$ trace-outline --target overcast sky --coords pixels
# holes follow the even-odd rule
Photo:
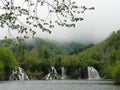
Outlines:
[[[119,30],[120,28],[120,0],[78,0],[80,1],[80,5],[84,5],[90,7],[94,6],[95,8],[95,10],[91,11],[87,11],[83,14],[81,15],[85,20],[78,23],[77,24],[75,28],[69,28],[57,27],[53,29],[51,34],[49,34],[45,32],[41,32],[35,36],[38,36],[42,38],[47,38],[61,42],[61,41],[65,42],[69,42],[73,41],[78,42],[89,42],[87,41],[94,42],[99,42],[103,40],[114,31]],[[1,38],[6,34],[8,34],[7,30],[2,33],[2,31],[0,34]]]

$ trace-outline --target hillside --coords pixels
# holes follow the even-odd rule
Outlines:
[[[0,56],[1,57],[0,62],[3,63],[4,60],[10,60],[9,64],[4,64],[0,64],[0,69],[4,72],[1,72],[0,77],[1,77],[0,79],[8,79],[8,75],[4,75],[4,73],[6,73],[10,74],[10,72],[14,67],[19,65],[20,66],[25,69],[26,73],[27,71],[28,75],[30,75],[38,79],[42,79],[48,72],[48,71],[51,66],[55,66],[58,67],[57,64],[59,61],[61,57],[71,54],[74,54],[81,50],[83,50],[87,45],[80,44],[76,43],[63,44],[59,44],[55,42],[47,40],[44,40],[37,38],[29,40],[28,40],[17,38],[17,40],[15,39],[8,39],[0,40],[0,49],[1,49],[0,53],[1,53],[5,54],[4,58],[2,54]],[[9,71],[9,73],[7,70],[3,70],[6,68],[4,67],[7,67]],[[10,59],[13,59],[14,57],[14,62]],[[58,72],[60,73],[59,69]],[[8,55],[7,52],[8,52],[9,52]],[[11,56],[12,57],[8,57],[10,56]],[[3,61],[2,60],[3,58]],[[60,66],[60,63],[59,64]],[[3,77],[4,76],[6,77]]]
[[[76,79],[80,78],[84,79],[88,78],[88,74],[87,69],[88,66],[92,66],[96,68],[100,73],[100,76],[105,79],[113,79],[115,83],[120,83],[120,30],[116,32],[114,32],[106,39],[100,43],[96,45],[91,44],[89,45],[80,44],[76,43],[71,43],[62,45],[55,42],[47,41],[36,38],[36,39],[28,41],[22,39],[18,39],[16,44],[15,40],[8,39],[2,40],[0,42],[0,71],[1,69],[0,75],[0,79],[3,80],[7,80],[11,70],[16,66],[21,66],[25,70],[27,74],[33,77],[33,79],[44,79],[45,77],[45,75],[47,75],[51,66],[54,66],[56,69],[59,75],[61,75],[61,67],[65,67],[66,71],[67,79]]]
[[[111,78],[115,80],[115,81],[120,83],[120,30],[116,32],[114,32],[106,39],[102,42],[87,49],[74,55],[65,57],[66,58],[70,57],[74,59],[74,61],[73,59],[75,65],[77,66],[77,65],[81,67],[82,71],[82,79],[83,77],[87,77],[86,74],[88,65],[89,66],[94,66],[100,73],[102,78],[109,78],[109,79]],[[65,59],[66,61],[67,63],[67,59]],[[70,60],[69,61],[70,63]]]

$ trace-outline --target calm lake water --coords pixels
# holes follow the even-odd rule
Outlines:
[[[0,81],[0,90],[120,90],[120,86],[113,85],[112,82],[113,81],[96,81],[80,80],[62,80],[56,81],[58,80],[45,81],[41,81],[41,80],[39,81]]]

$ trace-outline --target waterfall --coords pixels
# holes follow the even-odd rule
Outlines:
[[[50,69],[48,74],[45,76],[46,80],[50,80],[59,79],[57,72],[58,71],[54,68],[56,67],[51,67],[51,69]]]
[[[94,80],[101,79],[99,74],[97,70],[93,67],[88,67],[88,79],[90,80]]]
[[[81,68],[79,68],[78,71],[78,79],[81,79]]]
[[[61,77],[62,75],[61,79],[66,79],[66,72],[64,67],[61,67]]]
[[[25,74],[24,70],[20,67],[15,67],[17,68],[13,69],[12,73],[9,78],[9,80],[29,80],[29,76],[28,78],[27,74]]]

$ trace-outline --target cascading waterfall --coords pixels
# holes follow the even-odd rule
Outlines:
[[[9,78],[9,80],[29,80],[29,78],[27,74],[25,74],[24,70],[20,67],[16,67],[12,72],[12,73]]]
[[[58,71],[54,68],[56,67],[51,67],[51,71],[50,69],[49,72],[46,76],[46,78],[45,76],[46,80],[50,80],[59,79],[57,72]]]
[[[90,80],[94,80],[101,79],[99,74],[97,70],[93,67],[88,67],[88,79]]]
[[[79,68],[78,71],[78,79],[81,79],[81,68]]]
[[[61,67],[61,77],[62,75],[61,79],[66,79],[66,71],[64,67]]]

